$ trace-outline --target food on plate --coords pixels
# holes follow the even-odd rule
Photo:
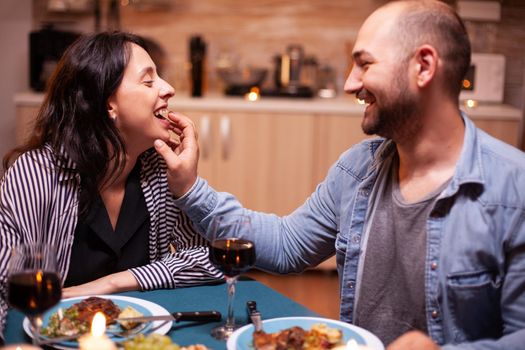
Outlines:
[[[257,331],[253,333],[253,344],[256,350],[317,350],[332,349],[337,346],[342,344],[342,330],[328,327],[326,324],[314,324],[309,331],[297,326],[289,328],[273,333],[266,333],[263,331]]]
[[[142,334],[138,335],[132,339],[122,343],[124,350],[208,350],[206,346],[199,344],[194,345],[190,345],[186,347],[182,347],[175,343],[173,343],[169,336],[152,333],[146,336]]]
[[[97,297],[90,297],[72,305],[64,310],[60,309],[51,316],[47,325],[42,331],[41,334],[49,337],[54,337],[76,335],[80,335],[89,332],[92,320],[96,312],[102,312],[106,319],[108,325],[115,323],[115,319],[121,314],[121,308],[109,299]]]
[[[132,307],[131,306],[127,306],[119,313],[118,318],[126,318],[139,317],[144,316],[144,315]],[[127,330],[131,329],[137,326],[140,322],[124,321],[118,321],[122,328],[123,328]]]

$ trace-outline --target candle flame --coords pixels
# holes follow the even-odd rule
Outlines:
[[[358,350],[359,348],[358,344],[354,339],[350,339],[347,343],[346,346],[346,350]]]
[[[94,316],[92,321],[91,328],[91,334],[95,337],[100,337],[105,334],[106,326],[106,319],[103,313],[101,312],[97,312]]]
[[[18,347],[17,345],[16,350],[22,350],[22,349],[19,345]]]

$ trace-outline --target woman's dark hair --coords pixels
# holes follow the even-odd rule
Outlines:
[[[80,36],[65,52],[59,62],[49,82],[45,99],[38,113],[33,130],[27,142],[9,152],[3,159],[3,165],[6,170],[14,159],[24,152],[40,148],[47,144],[52,147],[55,157],[54,163],[56,167],[65,167],[69,158],[74,164],[74,169],[64,169],[75,171],[81,178],[80,213],[84,211],[85,207],[97,194],[104,181],[121,170],[125,164],[125,145],[115,125],[108,112],[108,98],[114,94],[121,82],[131,54],[131,42],[147,49],[141,37],[129,33],[119,32],[104,32],[95,34]]]

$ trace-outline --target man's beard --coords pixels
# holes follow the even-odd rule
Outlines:
[[[416,96],[408,90],[408,85],[407,78],[402,75],[405,71],[400,69],[396,75],[390,94],[384,93],[384,90],[379,92],[375,95],[376,98],[374,103],[375,111],[371,111],[372,114],[364,118],[361,126],[365,134],[370,135],[378,135],[396,141],[412,134],[418,120],[417,116],[419,110]]]

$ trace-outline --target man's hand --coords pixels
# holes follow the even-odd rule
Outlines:
[[[387,350],[439,350],[440,348],[437,344],[432,341],[433,340],[423,333],[418,331],[411,331],[404,334],[398,338],[387,347]]]
[[[108,294],[141,289],[137,281],[131,272],[127,271],[123,271],[121,272],[115,273],[81,285],[64,288],[62,292],[62,298],[68,298],[89,295],[104,294]]]
[[[170,112],[167,116],[173,124],[173,132],[179,136],[180,141],[167,143],[161,140],[155,140],[154,145],[157,153],[161,155],[165,161],[168,169],[167,176],[170,190],[175,197],[181,197],[192,187],[196,180],[197,176],[197,169],[199,154],[196,131],[193,122],[188,118],[181,114]]]

